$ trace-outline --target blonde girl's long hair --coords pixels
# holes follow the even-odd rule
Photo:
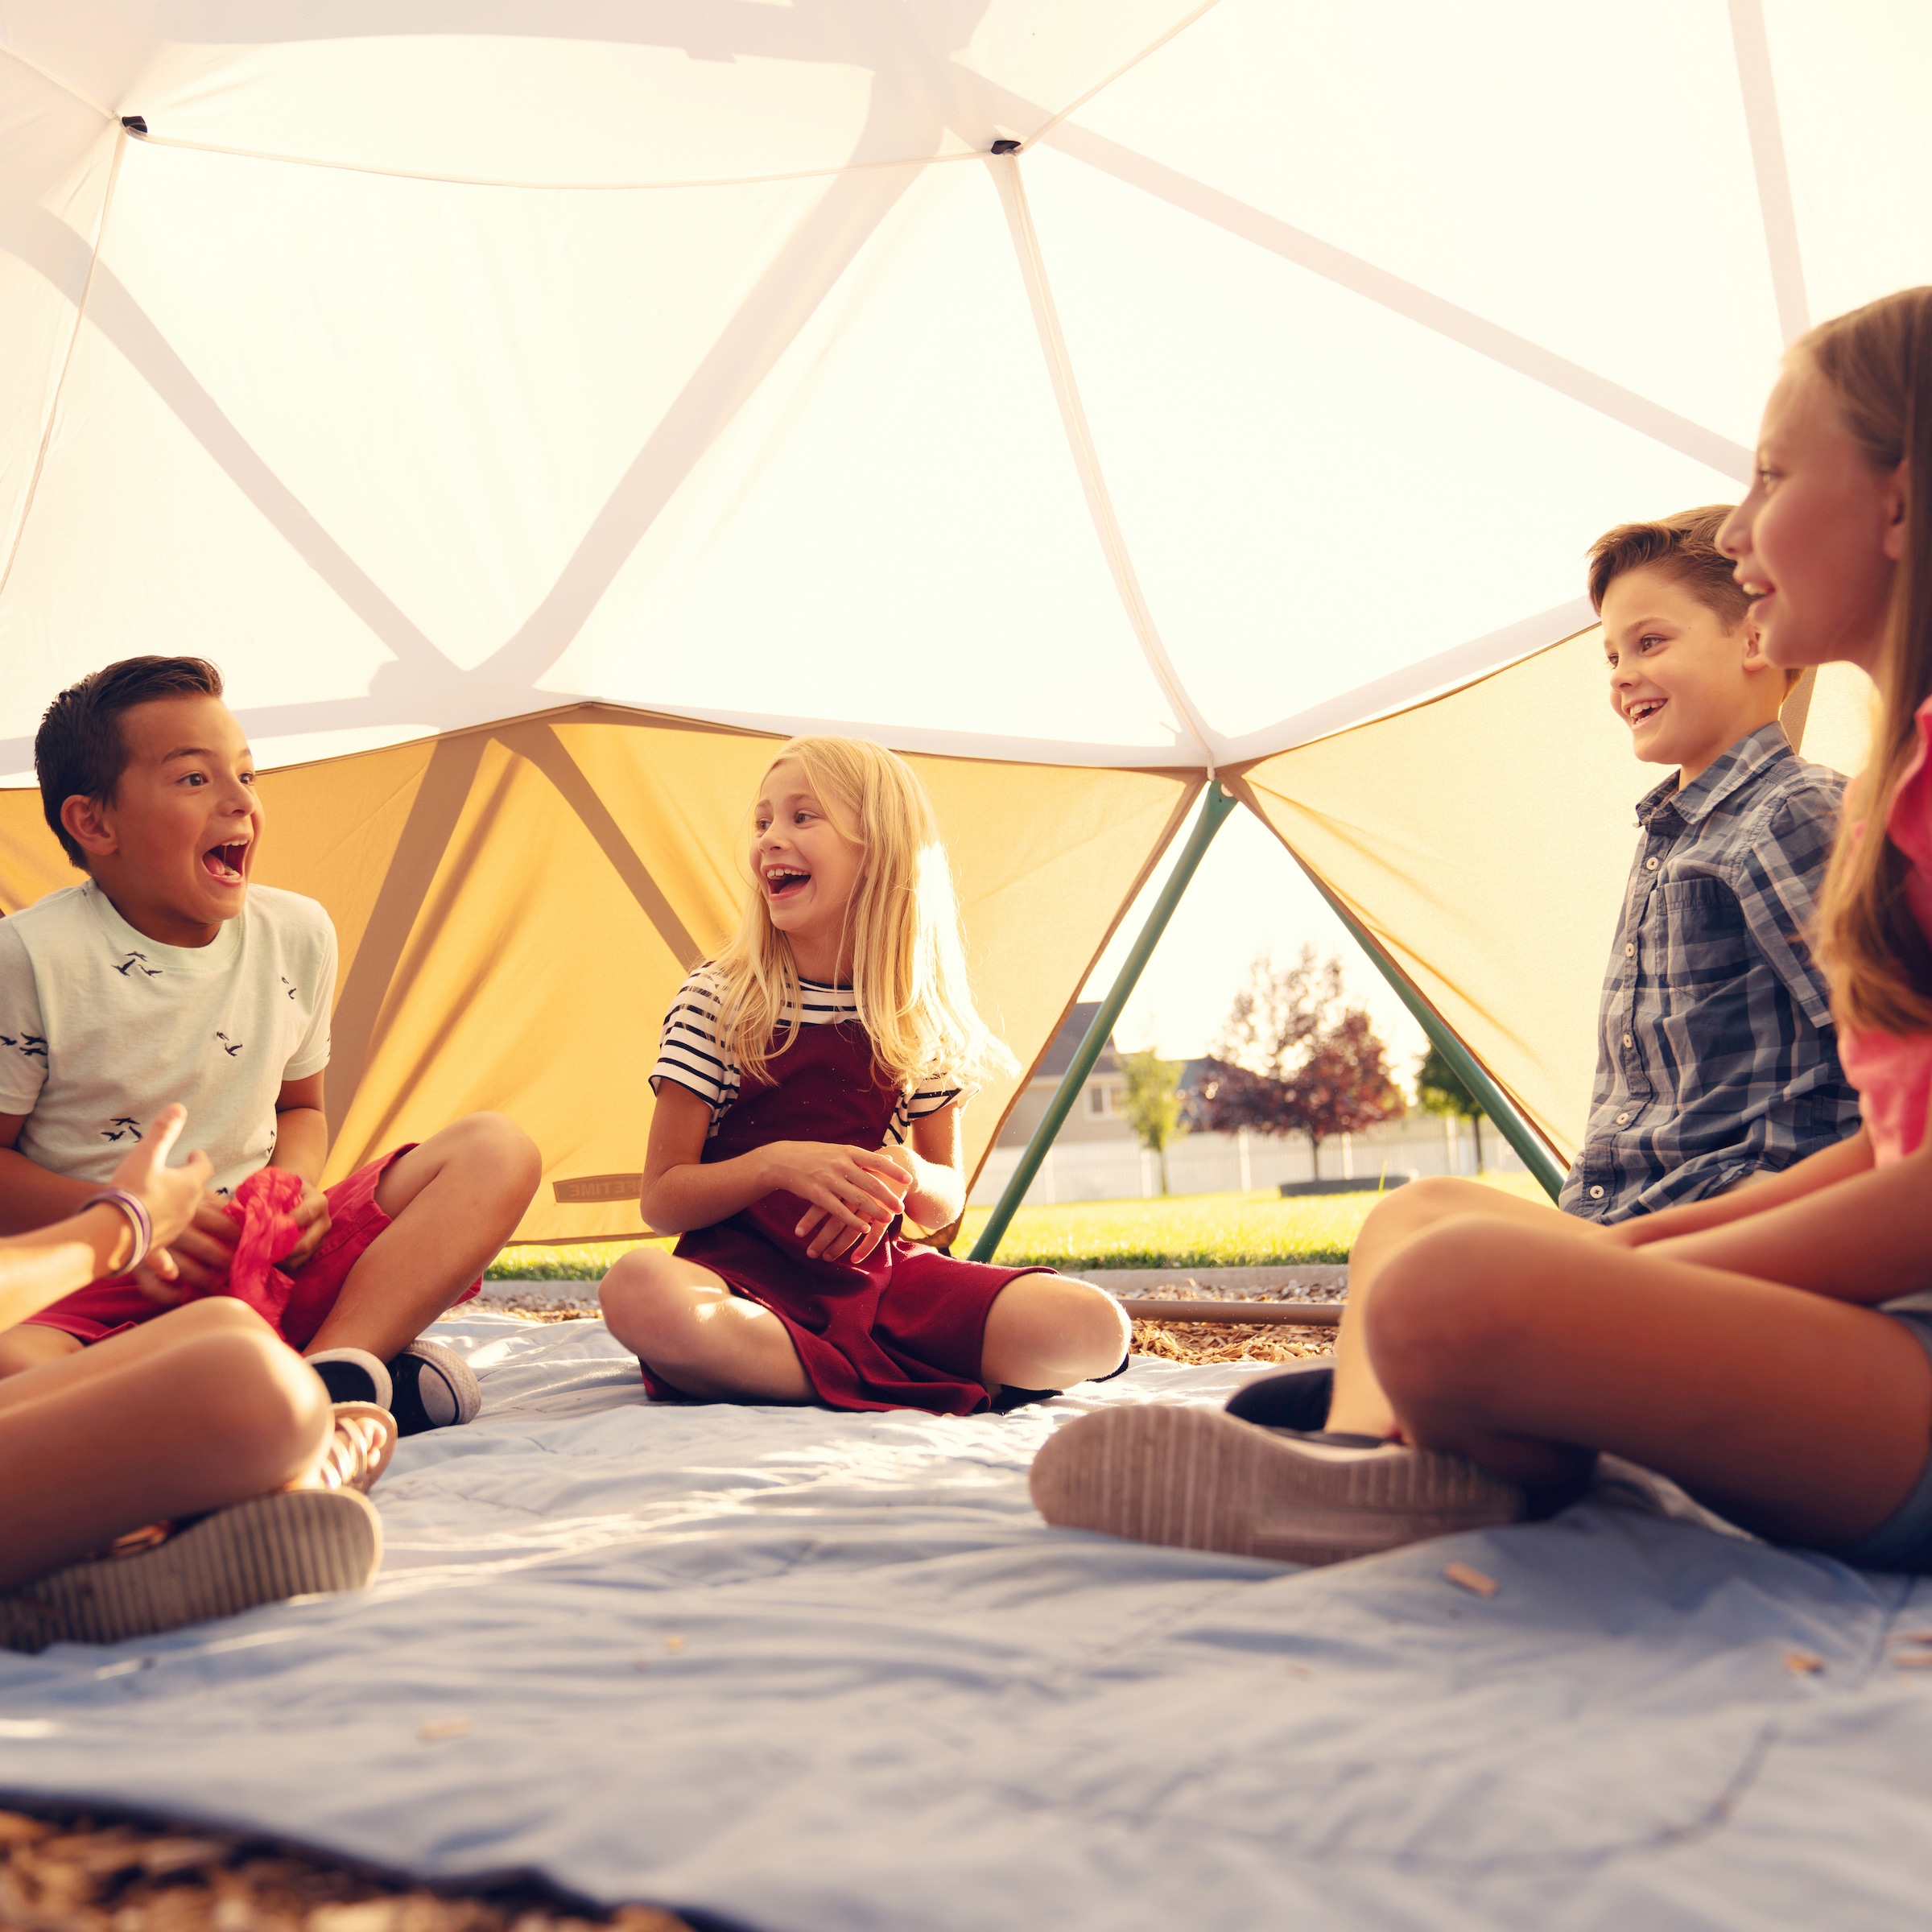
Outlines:
[[[955,889],[931,802],[916,774],[898,756],[865,740],[811,735],[787,741],[772,759],[797,758],[836,831],[861,852],[859,873],[845,915],[858,1015],[881,1075],[906,1093],[937,1074],[971,1081],[989,1072],[1013,1071],[1018,1063],[980,1019],[969,993]],[[768,1079],[770,1063],[798,1037],[795,1026],[774,1043],[781,1016],[798,1009],[799,978],[789,941],[771,924],[749,835],[741,844],[750,886],[738,932],[712,964],[721,980],[720,1042],[752,1081]]]
[[[1874,668],[1881,704],[1868,760],[1847,791],[1841,828],[1818,904],[1816,940],[1841,1021],[1900,1035],[1932,1031],[1932,949],[1903,893],[1909,861],[1885,833],[1889,807],[1920,742],[1915,713],[1932,694],[1932,286],[1905,290],[1820,325],[1794,345],[1835,389],[1843,423],[1874,469],[1889,473],[1904,463],[1906,539],[1893,583],[1885,642]]]

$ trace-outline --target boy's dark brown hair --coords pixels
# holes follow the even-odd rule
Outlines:
[[[85,677],[59,694],[43,716],[35,740],[35,766],[46,820],[73,865],[87,871],[86,855],[61,824],[60,812],[66,799],[78,795],[101,803],[112,801],[130,757],[120,727],[121,715],[135,705],[158,699],[191,695],[222,697],[222,678],[215,666],[198,658],[147,656],[123,659]]]
[[[1614,579],[1641,566],[1660,565],[1722,620],[1728,631],[1744,623],[1750,601],[1733,575],[1733,562],[1717,548],[1717,534],[1734,506],[1721,504],[1691,509],[1655,521],[1622,524],[1604,535],[1591,547],[1588,592],[1593,609],[1600,613],[1604,597]]]

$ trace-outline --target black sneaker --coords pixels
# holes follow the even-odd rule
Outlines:
[[[419,1338],[386,1364],[394,1391],[388,1406],[395,1417],[399,1435],[407,1436],[431,1429],[469,1423],[481,1408],[481,1391],[474,1373],[460,1355],[444,1344]]]
[[[1286,1429],[1303,1433],[1324,1430],[1331,1405],[1334,1372],[1333,1357],[1311,1359],[1279,1374],[1258,1378],[1243,1387],[1225,1403],[1225,1413],[1258,1426]]]
[[[370,1402],[386,1410],[392,1410],[392,1381],[390,1369],[372,1353],[353,1347],[326,1350],[307,1359],[328,1389],[332,1402]]]

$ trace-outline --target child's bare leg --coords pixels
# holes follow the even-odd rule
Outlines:
[[[1367,1349],[1407,1437],[1420,1447],[1456,1451],[1499,1475],[1534,1485],[1575,1474],[1591,1444],[1662,1472],[1732,1521],[1773,1538],[1827,1550],[1850,1546],[1888,1520],[1915,1487],[1932,1443],[1932,1362],[1903,1324],[1868,1308],[1604,1243],[1578,1242],[1562,1228],[1468,1217],[1422,1232],[1385,1264],[1366,1326]]]
[[[358,1348],[386,1362],[452,1304],[515,1230],[542,1174],[540,1155],[528,1135],[502,1115],[478,1113],[444,1129],[396,1160],[380,1178],[374,1198],[392,1222],[352,1267],[334,1306],[306,1351]]]
[[[988,1386],[1063,1389],[1095,1377],[1108,1375],[1120,1366],[1131,1341],[1131,1321],[1115,1298],[1090,1284],[1050,1273],[1018,1277],[999,1293],[989,1310],[983,1339],[980,1380]]]
[[[773,1403],[803,1403],[813,1392],[782,1322],[758,1304],[733,1294],[717,1274],[658,1249],[640,1248],[623,1255],[607,1274],[600,1289],[601,1306],[612,1335],[638,1355],[655,1377],[691,1397]]]
[[[117,1535],[151,1521],[221,1508],[303,1480],[314,1472],[331,1428],[332,1409],[320,1381],[245,1306],[225,1297],[199,1302],[21,1380],[0,1414],[0,1588],[7,1588],[105,1546]]]
[[[261,1330],[264,1325],[251,1308],[231,1297],[220,1295],[187,1301],[125,1332],[85,1347],[75,1337],[52,1329],[34,1330],[72,1345],[51,1352],[35,1367],[31,1381],[22,1381],[18,1376],[0,1384],[0,1410],[22,1401],[39,1401],[43,1395],[72,1384],[80,1377],[101,1373],[99,1364],[122,1366],[156,1352],[175,1349],[188,1336],[237,1328],[249,1333]],[[8,1331],[4,1340],[27,1331],[24,1327]]]
[[[0,1402],[7,1399],[4,1391],[9,1379],[76,1354],[84,1347],[79,1339],[61,1330],[24,1323],[0,1335]]]
[[[1367,1307],[1381,1271],[1389,1258],[1419,1232],[1452,1216],[1473,1213],[1509,1220],[1571,1235],[1591,1232],[1592,1224],[1560,1212],[1550,1204],[1525,1200],[1472,1179],[1431,1176],[1408,1184],[1387,1195],[1370,1212],[1350,1251],[1348,1299],[1336,1340],[1334,1386],[1327,1423],[1334,1430],[1381,1436],[1393,1427],[1393,1414],[1376,1377],[1362,1338]]]

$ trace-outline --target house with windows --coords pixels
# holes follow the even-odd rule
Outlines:
[[[1127,1117],[1125,1080],[1111,1034],[1058,1137],[1058,1144],[1107,1142],[1132,1146],[1136,1139]],[[1061,1083],[1098,1009],[1098,1002],[1078,1002],[1071,1008],[1026,1089],[1020,1094],[997,1140],[997,1147],[1025,1147]]]

